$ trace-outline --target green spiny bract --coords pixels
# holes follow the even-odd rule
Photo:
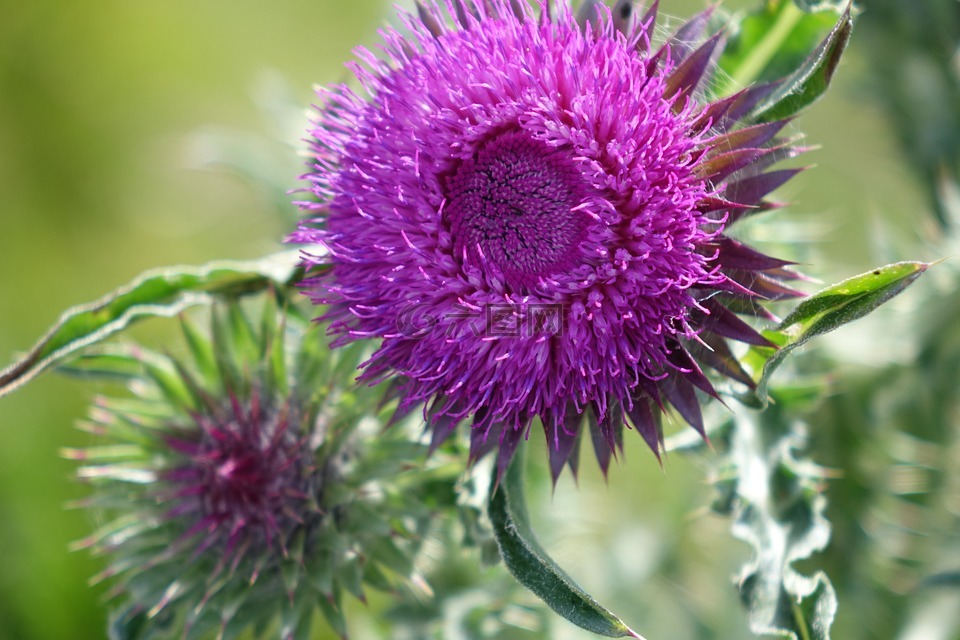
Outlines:
[[[98,397],[82,427],[98,436],[96,446],[66,452],[84,463],[77,474],[94,488],[91,498],[82,501],[106,521],[97,532],[77,544],[109,558],[107,569],[94,579],[114,582],[111,638],[233,638],[248,628],[258,637],[308,638],[313,611],[319,609],[340,637],[347,634],[342,608],[344,592],[365,600],[364,585],[392,592],[410,580],[419,581],[412,560],[429,526],[433,510],[442,506],[455,480],[458,469],[435,455],[428,464],[441,474],[424,472],[416,462],[427,449],[396,427],[380,433],[376,392],[349,383],[361,351],[329,353],[320,334],[298,316],[281,314],[270,300],[257,327],[238,304],[212,310],[209,336],[188,319],[181,322],[188,349],[179,358],[132,346],[102,357],[103,367],[129,376],[129,394]]]

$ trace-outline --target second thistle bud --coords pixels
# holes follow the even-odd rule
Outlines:
[[[77,474],[93,486],[93,495],[84,503],[109,519],[100,530],[78,544],[110,559],[100,578],[115,582],[112,638],[233,638],[252,628],[256,637],[308,638],[314,612],[319,610],[339,636],[347,636],[341,603],[345,592],[364,600],[365,585],[388,590],[415,577],[412,557],[431,520],[424,474],[405,474],[407,460],[424,448],[396,429],[373,439],[363,432],[380,426],[370,413],[378,401],[369,390],[352,390],[347,373],[357,366],[359,351],[329,354],[316,331],[307,333],[305,323],[267,304],[257,327],[237,304],[213,311],[209,335],[187,320],[182,323],[190,357],[176,358],[135,348],[110,356],[110,367],[122,361],[129,377],[130,395],[99,397],[83,427],[97,435],[102,444],[66,453],[84,463]]]

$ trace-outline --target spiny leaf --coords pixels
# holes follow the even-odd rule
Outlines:
[[[756,556],[744,566],[738,581],[740,596],[747,610],[751,632],[762,635],[774,635],[795,640],[829,640],[829,632],[837,610],[837,595],[825,574],[802,575],[792,565],[826,548],[832,530],[825,516],[826,500],[819,488],[823,480],[822,470],[808,461],[797,458],[797,451],[806,443],[802,432],[790,429],[790,422],[779,409],[771,409],[761,414],[737,416],[730,458],[737,477],[730,504],[738,513],[732,528],[732,535],[752,545]]]
[[[211,263],[200,267],[176,267],[150,271],[92,304],[79,306],[66,311],[42,339],[21,359],[0,373],[0,397],[19,388],[48,368],[66,360],[84,348],[108,338],[141,319],[152,317],[171,317],[194,305],[209,304],[216,295],[239,295],[259,291],[273,284],[286,287],[294,280],[297,269],[297,252],[286,252],[255,261],[243,262],[228,261]]]
[[[885,266],[851,278],[831,286],[804,300],[787,316],[775,330],[763,332],[765,336],[777,345],[779,349],[752,348],[747,361],[762,372],[755,392],[743,397],[744,401],[752,406],[764,406],[766,402],[766,391],[770,377],[789,353],[812,338],[829,332],[868,314],[904,290],[920,277],[930,265],[922,262],[902,262]]]
[[[498,486],[496,468],[492,479],[488,510],[501,556],[512,574],[552,609],[577,626],[602,636],[644,639],[624,624],[620,619],[603,607],[572,580],[549,556],[539,544],[530,526],[523,490],[523,456],[521,447]]]

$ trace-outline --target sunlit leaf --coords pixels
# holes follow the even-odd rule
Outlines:
[[[814,337],[827,333],[868,314],[904,290],[923,274],[930,265],[922,262],[902,262],[885,266],[851,278],[831,286],[804,300],[773,330],[764,332],[764,336],[779,346],[777,350],[759,347],[753,348],[746,361],[757,370],[762,371],[755,392],[742,398],[749,404],[760,407],[766,403],[766,391],[770,377],[790,352]]]
[[[793,116],[811,104],[823,94],[829,85],[852,32],[853,20],[848,6],[830,33],[797,70],[782,80],[770,95],[754,109],[750,115],[750,119],[759,122],[775,121]]]
[[[530,526],[523,488],[523,456],[521,447],[498,487],[495,469],[489,499],[489,513],[495,535],[504,563],[519,582],[529,589],[556,612],[577,626],[602,636],[643,638],[628,627],[620,619],[603,607],[572,580],[549,556],[539,544]]]
[[[774,81],[789,75],[802,66],[805,60],[830,32],[843,8],[837,3],[809,3],[805,6],[785,0],[767,2],[744,17],[738,24],[719,61],[720,81],[726,83],[718,94],[726,94],[754,83]]]
[[[260,260],[245,262],[228,261],[211,263],[200,267],[174,267],[150,271],[93,303],[76,307],[66,311],[42,339],[21,359],[0,373],[0,397],[17,389],[48,368],[78,354],[80,350],[104,340],[142,319],[153,317],[172,317],[192,306],[209,303],[218,295],[234,296],[259,291],[273,285],[284,287],[293,281],[298,261],[297,252],[286,252]]]

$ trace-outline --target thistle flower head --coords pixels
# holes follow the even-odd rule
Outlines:
[[[412,557],[431,517],[426,475],[404,474],[411,447],[418,447],[399,432],[379,439],[363,431],[380,429],[369,413],[377,400],[369,392],[336,383],[358,364],[358,350],[330,354],[305,323],[267,304],[260,328],[255,328],[237,304],[213,313],[209,336],[184,320],[188,357],[175,358],[136,347],[98,356],[130,377],[130,394],[99,397],[83,426],[101,440],[96,446],[66,452],[84,463],[78,475],[93,486],[92,496],[83,502],[107,522],[79,545],[109,558],[108,567],[98,579],[111,579],[115,585],[114,632],[123,637],[235,637],[252,625],[258,635],[298,639],[310,630],[312,612],[319,608],[336,632],[346,635],[342,606],[343,592],[364,599],[363,583],[389,591],[415,577]]]
[[[636,428],[656,453],[662,439],[660,412],[670,403],[695,429],[704,430],[697,394],[717,395],[701,364],[749,386],[753,382],[732,355],[727,339],[771,346],[738,315],[769,316],[757,301],[797,295],[782,282],[792,276],[786,262],[766,256],[726,235],[730,225],[745,214],[774,206],[762,199],[797,171],[765,172],[769,165],[798,151],[776,137],[786,122],[749,123],[746,116],[771,90],[765,85],[709,102],[707,83],[724,42],[722,32],[704,39],[709,11],[684,25],[660,48],[651,47],[657,3],[643,15],[633,15],[631,2],[620,0],[612,12],[594,0],[579,9],[542,3],[539,15],[524,2],[501,0],[451,0],[443,4],[420,4],[417,16],[404,15],[409,35],[385,29],[382,57],[360,48],[354,70],[365,96],[344,85],[325,90],[311,133],[314,162],[306,176],[314,199],[301,205],[311,213],[290,240],[322,249],[304,249],[306,265],[325,265],[303,283],[315,303],[324,305],[336,346],[374,337],[380,347],[364,365],[361,380],[371,383],[394,378],[401,414],[421,404],[436,444],[451,434],[460,422],[470,422],[473,459],[498,447],[501,473],[536,417],[547,432],[554,477],[575,460],[580,436],[587,424],[600,465],[606,470],[625,424]]]

